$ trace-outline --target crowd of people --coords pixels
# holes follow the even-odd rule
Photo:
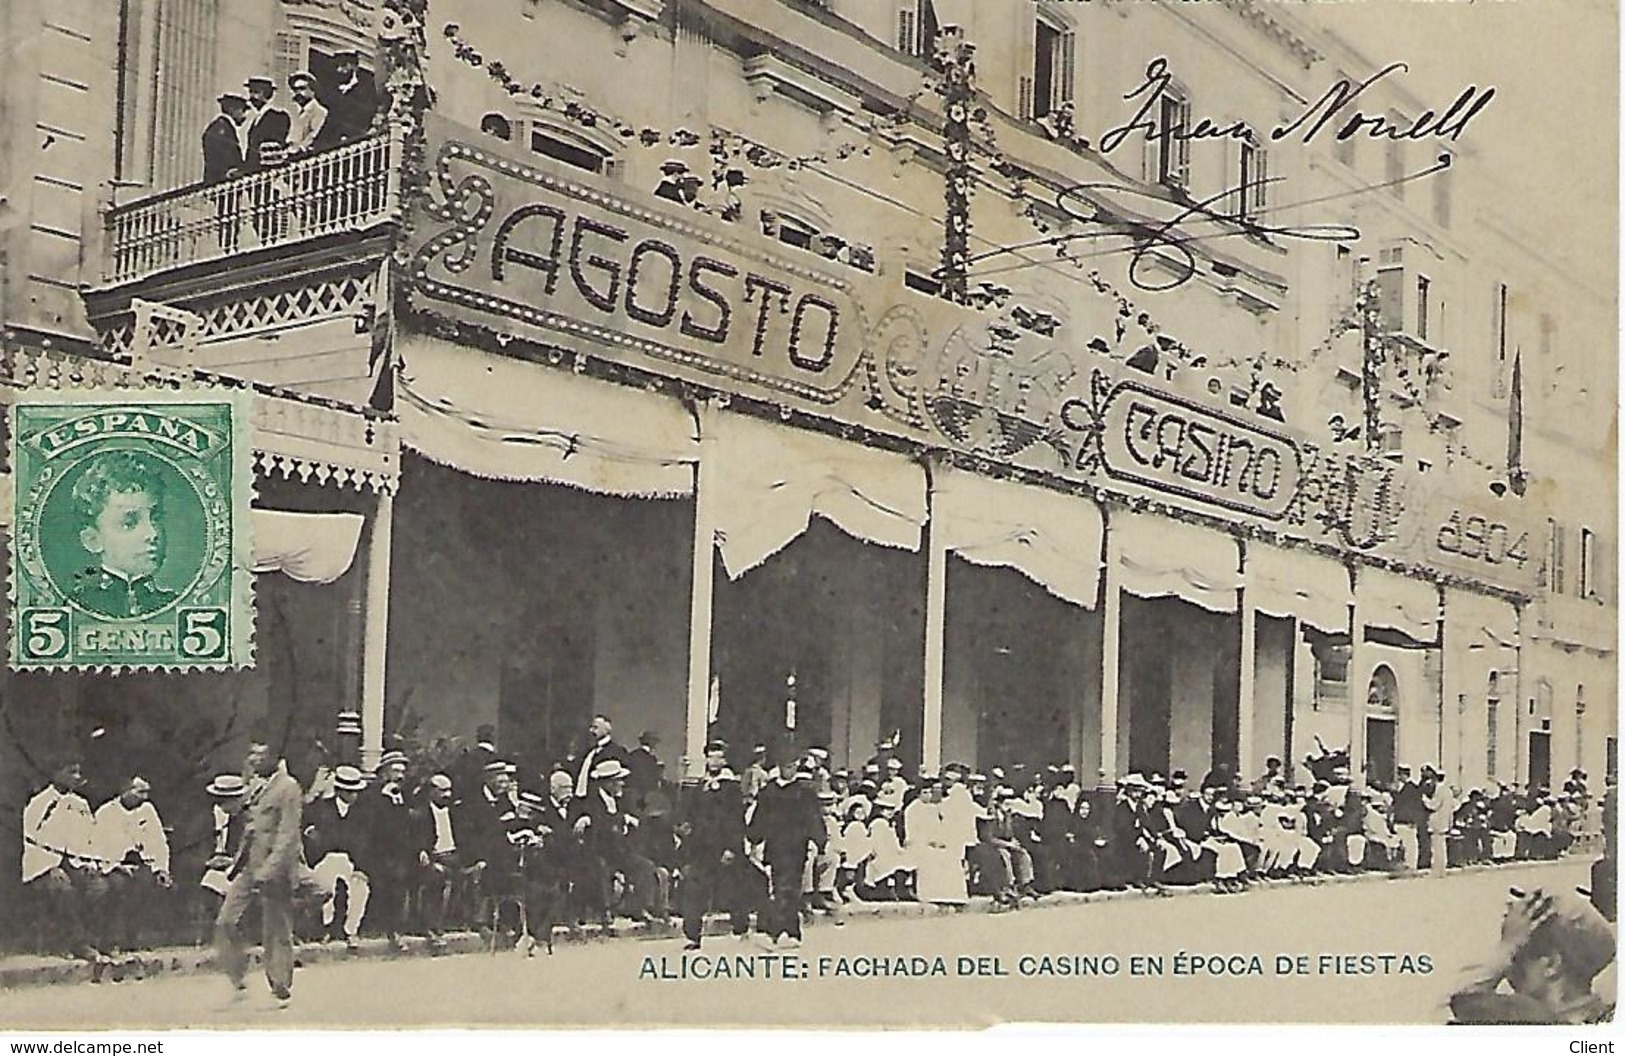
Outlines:
[[[724,913],[734,933],[778,945],[798,944],[804,919],[862,901],[919,901],[954,906],[980,895],[1009,910],[1050,892],[1140,889],[1153,893],[1195,884],[1230,893],[1261,881],[1377,870],[1393,872],[1562,855],[1578,835],[1599,830],[1585,773],[1575,770],[1559,792],[1509,785],[1458,793],[1434,767],[1401,768],[1389,786],[1354,787],[1345,754],[1319,751],[1293,781],[1278,758],[1248,782],[1219,765],[1197,782],[1186,773],[1128,773],[1112,788],[1085,790],[1070,764],[977,771],[955,762],[927,775],[911,770],[888,742],[856,770],[835,769],[822,746],[774,752],[759,744],[733,767],[730,745],[713,739],[697,779],[668,782],[651,733],[627,750],[600,714],[575,750],[551,766],[523,770],[497,749],[494,730],[482,726],[474,744],[447,761],[385,750],[372,773],[337,758],[319,767],[303,787],[264,742],[253,745],[244,773],[217,774],[199,794],[209,806],[178,834],[167,830],[144,777],[132,774],[117,794],[92,810],[78,763],[66,762],[23,810],[22,878],[62,950],[99,964],[141,945],[144,922],[167,897],[188,902],[199,942],[212,931],[229,974],[242,975],[243,921],[258,902],[275,988],[291,986],[291,948],[274,935],[356,944],[365,932],[401,946],[404,934],[421,934],[439,952],[449,929],[479,928],[497,942],[550,942],[556,925],[681,919],[687,945],[698,949],[707,913]],[[359,740],[359,716],[342,715],[339,739]]]

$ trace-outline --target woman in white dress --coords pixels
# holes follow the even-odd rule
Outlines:
[[[906,838],[905,849],[916,871],[916,893],[919,901],[963,906],[968,900],[964,855],[963,827],[952,805],[944,803],[941,779],[931,777],[923,783],[920,796],[906,808],[904,819]]]

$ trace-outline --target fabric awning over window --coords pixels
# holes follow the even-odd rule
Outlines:
[[[1347,569],[1339,562],[1307,551],[1282,549],[1260,543],[1248,543],[1244,588],[1249,604],[1259,611],[1273,616],[1294,617],[1306,624],[1329,634],[1347,633],[1349,628],[1349,606],[1353,598]]]
[[[349,570],[355,558],[364,518],[354,513],[300,513],[256,509],[252,511],[253,522],[254,572],[280,572],[301,583],[332,583]]]
[[[1401,633],[1421,644],[1433,642],[1437,638],[1438,598],[1437,589],[1433,583],[1367,567],[1360,569],[1357,579],[1358,605],[1362,621],[1368,627],[1383,628]]]
[[[905,457],[750,417],[717,411],[704,416],[706,460],[700,476],[713,507],[719,548],[729,578],[739,578],[806,531],[813,513],[825,517],[848,534],[868,542],[917,551],[926,517],[926,491],[924,469]]]
[[[1102,517],[1096,504],[1088,499],[944,468],[936,474],[930,513],[933,531],[943,532],[948,550],[977,565],[1013,568],[1061,599],[1091,610],[1096,604],[1101,567]]]
[[[1152,515],[1120,512],[1113,515],[1110,526],[1118,556],[1117,578],[1121,588],[1143,598],[1176,597],[1216,612],[1236,611],[1236,591],[1241,583],[1236,542],[1225,534]]]
[[[1515,607],[1509,602],[1488,596],[1452,589],[1447,591],[1445,614],[1447,629],[1447,642],[1454,646],[1510,651],[1516,648],[1517,617]]]
[[[432,460],[483,478],[556,483],[613,496],[667,498],[690,495],[698,449],[693,418],[674,401],[556,369],[498,356],[428,338],[414,338],[405,348],[397,394],[403,443]]]

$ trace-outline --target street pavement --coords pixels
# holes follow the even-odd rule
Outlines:
[[[504,1027],[699,1025],[983,1026],[997,1022],[1437,1023],[1458,972],[1493,949],[1509,888],[1584,886],[1588,861],[1568,861],[1430,877],[1277,887],[1233,895],[1137,896],[1089,905],[1031,906],[1018,912],[854,921],[843,927],[819,917],[799,949],[766,949],[750,941],[708,938],[700,953],[684,955],[681,939],[601,941],[525,956],[515,952],[320,963],[298,971],[292,1003],[280,1008],[256,976],[240,1001],[219,975],[167,976],[138,982],[59,985],[0,992],[0,1028],[223,1028],[499,1026]]]

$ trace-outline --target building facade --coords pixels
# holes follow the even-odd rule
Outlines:
[[[1326,97],[1372,78],[1357,109],[1410,128],[1431,108],[1325,26],[1272,5],[829,0],[130,0],[12,6],[5,17],[68,42],[7,73],[7,96],[39,120],[11,128],[7,245],[7,363],[11,387],[150,377],[158,367],[257,392],[266,509],[360,518],[354,559],[319,589],[262,574],[257,669],[208,681],[151,676],[229,744],[224,702],[251,698],[308,739],[342,709],[362,711],[366,762],[392,737],[466,737],[485,723],[533,771],[567,752],[594,713],[656,736],[669,776],[699,766],[703,742],[826,744],[837,766],[858,766],[885,741],[922,767],[1072,764],[1096,788],[1135,770],[1261,773],[1265,760],[1344,750],[1367,781],[1431,762],[1462,788],[1613,772],[1616,727],[1612,302],[1510,225],[1462,101],[1457,136],[1338,136],[1353,110]],[[203,186],[197,140],[218,89],[252,73],[328,72],[351,49],[384,93],[372,136],[265,171]],[[7,714],[41,727],[127,693],[131,676],[6,677]]]

